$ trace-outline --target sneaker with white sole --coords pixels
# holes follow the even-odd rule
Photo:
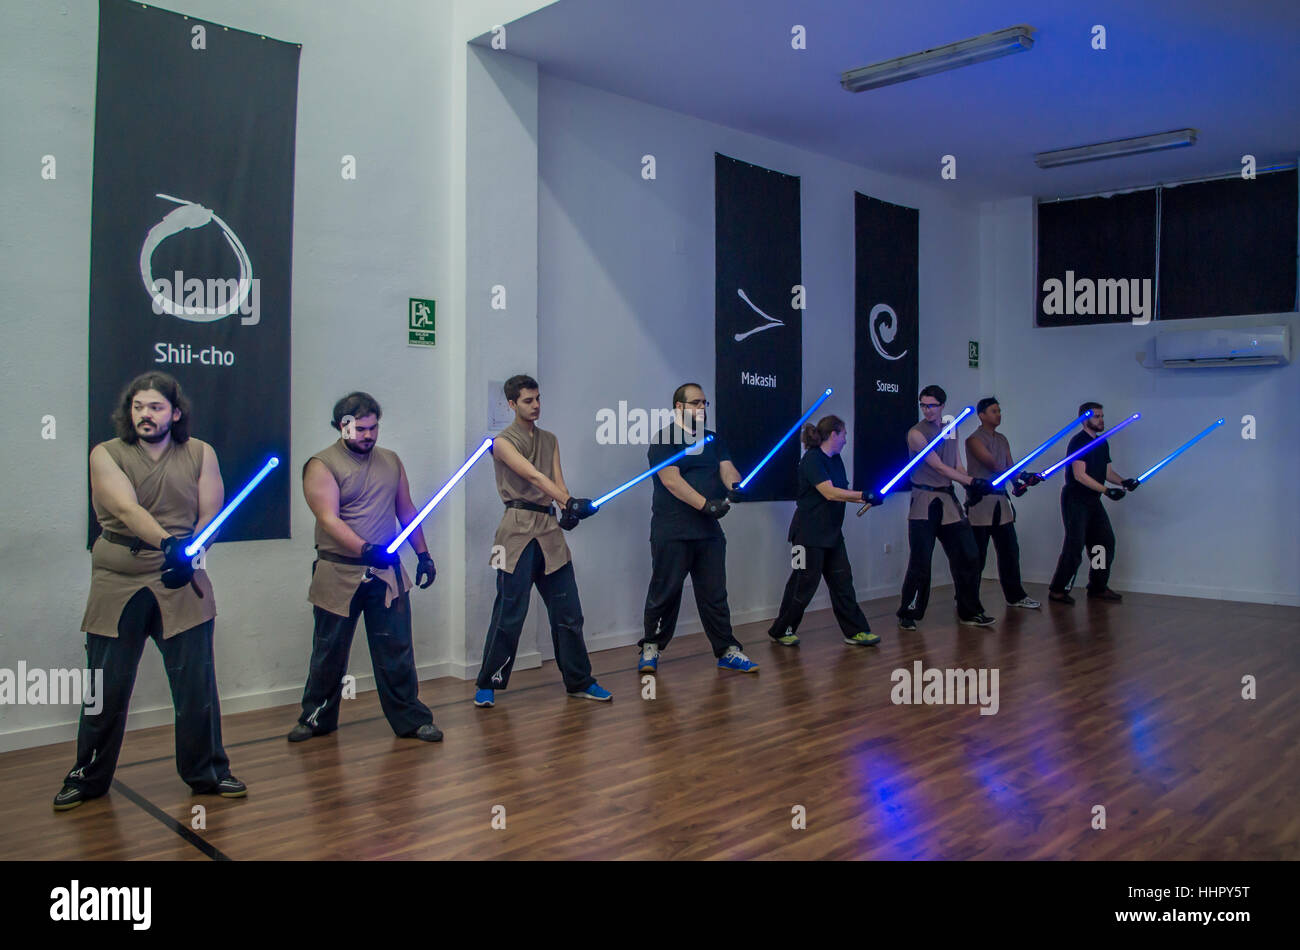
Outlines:
[[[959,619],[959,624],[983,627],[992,626],[995,622],[994,618],[983,613],[970,618]]]
[[[845,636],[843,639],[846,644],[858,646],[874,646],[880,644],[880,637],[876,634],[868,631],[855,633],[853,636]]]
[[[722,669],[726,669],[744,673],[757,672],[759,668],[757,663],[748,658],[738,647],[730,646],[722,657],[718,658],[717,666]]]
[[[792,628],[787,627],[785,633],[778,637],[772,637],[776,642],[784,646],[796,646],[800,643],[800,639],[794,632]]]
[[[593,682],[583,690],[567,693],[571,697],[587,699],[604,702],[612,701],[612,693],[606,690],[595,682]]]
[[[638,673],[657,673],[657,668],[660,652],[657,646],[652,643],[645,643],[642,648],[638,669]]]
[[[1041,607],[1041,603],[1027,596],[1016,602],[1012,603],[1007,606],[1031,609],[1036,609]]]

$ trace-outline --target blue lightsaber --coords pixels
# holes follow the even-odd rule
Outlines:
[[[833,392],[833,388],[827,388],[823,393],[776,444],[749,474],[739,484],[739,488],[743,489],[776,453],[780,448],[812,415],[816,410]]]
[[[262,468],[236,496],[205,528],[184,550],[185,555],[192,558],[228,517],[267,475],[271,470],[279,465],[279,457],[271,456]]]
[[[714,440],[714,435],[709,434],[701,441],[697,442],[674,454],[662,462],[593,501],[593,508],[598,508],[607,501],[661,470],[681,459],[697,445],[702,446]]]
[[[389,554],[395,553],[412,532],[457,483],[483,454],[491,449],[493,438],[487,437],[477,449],[409,524],[405,527],[393,542],[386,549]]]
[[[1064,458],[1043,472],[1039,474],[1041,479],[1045,480],[1061,467],[1090,451],[1094,447],[1125,427],[1140,418],[1140,413],[1135,413],[1114,428],[1095,438],[1087,444]]]
[[[881,489],[879,494],[883,496],[888,493],[896,483],[925,458],[928,453],[969,415],[974,411],[974,406],[967,406],[962,412],[942,429],[937,436],[933,439],[900,471]]]
[[[1070,432],[1074,426],[1081,423],[1086,419],[1092,416],[1093,411],[1089,409],[1042,444],[1012,467],[992,481],[992,485],[996,487],[1004,480],[1018,472],[1027,464]]]
[[[1225,419],[1220,418],[1194,437],[1157,463],[1136,479],[1139,483],[1149,477],[1169,462],[1206,436],[1215,429],[1225,423]]]

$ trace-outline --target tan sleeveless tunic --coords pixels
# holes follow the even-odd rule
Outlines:
[[[991,480],[1009,469],[1014,464],[1008,440],[1001,433],[987,431],[981,425],[967,440],[967,470],[970,475]],[[1001,495],[988,495],[968,509],[968,518],[973,526],[993,526],[995,513],[1000,509],[999,524],[1013,523],[1015,519],[1014,509],[1008,497]],[[992,455],[997,466],[996,471],[991,471],[981,463],[975,454],[970,451],[970,444],[977,440]],[[1010,483],[1009,479],[998,488],[1005,491]]]
[[[555,514],[506,508],[494,539],[494,553],[489,563],[495,567],[501,567],[495,553],[504,547],[505,573],[513,573],[521,554],[531,540],[537,539],[544,558],[546,574],[551,574],[571,561],[571,555]],[[540,472],[549,478],[554,478],[554,460],[558,443],[554,434],[536,427],[529,434],[515,421],[497,436],[505,439]],[[504,462],[494,456],[494,466],[497,489],[503,502],[515,500],[548,506],[554,502],[548,495],[509,468]]]
[[[367,454],[351,452],[341,439],[310,457],[320,461],[339,485],[339,518],[366,542],[378,545],[390,544],[402,528],[397,523],[395,501],[403,469],[396,453],[376,446]],[[394,569],[337,563],[318,558],[314,566],[307,600],[315,606],[340,616],[349,616],[352,599],[360,585],[371,576],[386,583],[385,607],[390,606],[399,597]],[[345,549],[317,522],[314,537],[317,550],[347,557],[358,556]],[[412,585],[409,576],[402,567],[403,590],[409,591]]]
[[[954,496],[947,491],[930,491],[925,488],[951,489],[952,481],[928,465],[927,461],[921,461],[910,471],[909,476],[913,487],[909,512],[909,520],[928,520],[930,506],[935,499],[940,499],[943,506],[943,517],[941,523],[945,525],[964,520],[965,516]],[[943,439],[933,450],[944,464],[956,468],[959,463],[956,439]],[[938,435],[944,426],[929,423],[922,419],[908,431],[920,432],[927,444]],[[917,453],[911,450],[909,444],[909,457],[915,457]]]
[[[92,548],[92,578],[81,630],[88,633],[116,638],[122,609],[140,588],[149,588],[157,599],[161,614],[164,640],[216,617],[215,596],[206,570],[195,570],[194,579],[204,596],[200,598],[189,584],[177,589],[166,589],[160,580],[164,559],[160,550],[142,549],[134,556],[128,548],[99,537]],[[177,537],[193,534],[199,517],[199,482],[206,443],[192,437],[182,444],[172,441],[156,463],[139,442],[130,445],[117,438],[100,444],[132,483],[138,503],[155,518],[164,530]],[[95,501],[94,510],[101,528],[130,536],[134,532]],[[145,539],[146,543],[155,543],[157,539]]]

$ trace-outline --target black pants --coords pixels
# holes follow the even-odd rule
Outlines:
[[[695,540],[651,541],[652,575],[644,608],[644,637],[637,644],[653,643],[661,650],[666,648],[674,634],[686,576],[691,576],[697,606],[704,630],[716,657],[721,657],[729,647],[742,647],[732,632],[726,588],[726,538],[710,538]]]
[[[992,526],[971,525],[978,548],[978,574],[982,575],[987,556],[988,545],[991,537],[995,550],[1001,587],[1007,603],[1015,603],[1027,597],[1021,581],[1018,540],[1014,522],[1000,524],[1002,509],[1000,504],[995,511]]]
[[[477,683],[478,689],[505,689],[508,685],[529,605],[532,586],[536,586],[547,608],[555,657],[567,692],[581,692],[595,682],[583,636],[583,618],[573,565],[569,562],[549,575],[545,573],[545,558],[536,539],[530,541],[521,554],[512,573],[497,570],[497,592]]]
[[[1052,592],[1063,593],[1070,586],[1082,560],[1085,546],[1090,559],[1094,548],[1100,545],[1104,550],[1104,562],[1101,568],[1090,567],[1088,591],[1098,593],[1106,589],[1115,554],[1115,536],[1099,494],[1094,492],[1071,491],[1068,486],[1062,490],[1061,501],[1065,533],[1064,543],[1050,587]]]
[[[942,545],[948,560],[955,587],[958,613],[961,619],[970,619],[983,613],[979,597],[978,551],[973,531],[968,521],[964,520],[946,525],[942,525],[943,505],[936,497],[929,506],[927,520],[909,519],[909,561],[904,581],[900,607],[896,615],[901,619],[922,620],[928,603],[931,580],[931,563],[936,536]]]
[[[299,722],[322,734],[337,730],[345,675],[358,618],[364,613],[366,633],[381,707],[395,735],[403,736],[432,721],[431,711],[418,699],[418,677],[414,661],[409,594],[404,593],[388,607],[384,605],[388,588],[383,581],[375,578],[361,584],[351,600],[347,618],[314,606],[313,647]]]
[[[156,598],[148,588],[141,588],[127,602],[118,621],[118,638],[86,634],[87,669],[103,669],[102,709],[96,714],[88,714],[83,704],[78,731],[76,764],[64,780],[93,798],[106,792],[111,784],[123,742],[130,699],[146,640],[153,638],[162,653],[175,711],[176,766],[181,778],[197,792],[208,792],[230,774],[229,762],[222,744],[220,714],[213,654],[213,621],[208,621],[163,640],[161,615]]]
[[[778,638],[785,635],[787,629],[797,631],[807,607],[824,577],[830,594],[833,612],[843,634],[847,637],[870,630],[867,620],[856,600],[850,562],[842,535],[836,546],[828,548],[805,546],[805,568],[793,570],[786,585],[779,613],[768,632],[769,637]]]

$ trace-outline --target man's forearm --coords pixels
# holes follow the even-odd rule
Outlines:
[[[134,536],[139,538],[145,542],[156,546],[170,535],[147,510],[137,504],[132,507],[117,513],[117,517],[121,520]]]
[[[338,516],[329,516],[325,517],[318,517],[318,522],[328,535],[354,556],[359,556],[366,541],[349,528]]]

